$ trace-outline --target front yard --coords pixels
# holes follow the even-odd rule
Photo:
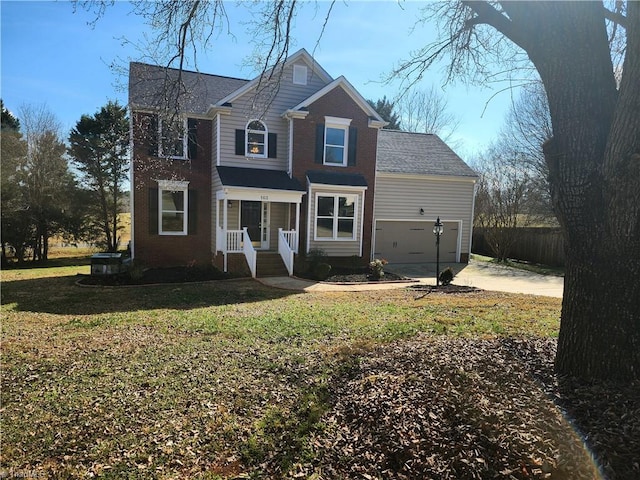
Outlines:
[[[87,272],[88,266],[2,271],[2,435],[0,476],[55,478],[316,478],[599,478],[596,468],[574,427],[582,429],[608,478],[636,478],[640,472],[636,454],[640,449],[640,389],[636,386],[587,385],[556,381],[551,371],[560,311],[559,299],[485,292],[443,294],[398,290],[370,292],[302,294],[268,288],[248,279],[195,284],[108,288],[76,287],[76,271]]]

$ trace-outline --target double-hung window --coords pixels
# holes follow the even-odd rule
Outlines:
[[[188,182],[184,181],[159,181],[158,195],[159,215],[159,234],[164,235],[187,235],[188,231]]]
[[[159,131],[160,137],[160,156],[171,158],[187,158],[188,154],[187,149],[187,118],[177,118],[171,119],[161,119]]]
[[[246,152],[247,156],[264,158],[267,157],[268,147],[267,143],[268,139],[267,130],[265,124],[258,120],[254,120],[247,123],[246,134]]]
[[[322,194],[317,194],[316,199],[316,211],[315,240],[355,240],[356,213],[357,195],[351,194],[330,195]]]
[[[329,165],[346,166],[348,161],[348,148],[350,119],[345,119],[333,117],[325,117],[325,129],[324,138],[325,142],[324,149],[324,164]]]

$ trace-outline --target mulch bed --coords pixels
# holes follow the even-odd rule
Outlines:
[[[77,282],[81,285],[106,286],[137,285],[171,283],[199,282],[203,281],[218,280],[231,278],[231,276],[213,267],[179,267],[157,268],[146,269],[138,276],[133,277],[128,273],[113,275],[98,276],[92,275],[88,276],[84,276]]]
[[[636,479],[640,477],[640,385],[596,384],[556,378],[552,370],[556,344],[554,339],[486,339],[425,337],[412,341],[399,342],[378,348],[361,357],[347,377],[333,383],[334,406],[325,419],[326,428],[312,440],[318,461],[313,465],[300,465],[292,475],[304,477],[322,472],[320,478],[409,479],[532,479]],[[583,438],[591,452],[584,448]]]

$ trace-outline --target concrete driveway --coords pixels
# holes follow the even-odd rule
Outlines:
[[[487,290],[529,294],[562,298],[564,279],[560,277],[542,275],[518,269],[485,262],[471,260],[469,264],[441,264],[441,270],[450,266],[455,272],[454,284],[470,286]],[[262,283],[274,287],[292,290],[309,291],[351,291],[384,290],[398,288],[402,288],[419,283],[427,285],[435,285],[435,279],[436,263],[426,264],[390,264],[385,267],[385,271],[392,272],[413,279],[413,282],[374,283],[366,284],[333,284],[318,282],[292,277],[271,277],[257,279]]]
[[[441,264],[441,270],[451,267],[455,274],[453,284],[471,286],[486,290],[498,291],[546,296],[562,298],[563,294],[564,278],[550,275],[543,275],[523,270],[487,262],[471,260],[468,264]],[[385,267],[387,271],[419,280],[421,283],[435,285],[435,276],[436,266],[434,262],[427,264],[390,264]]]

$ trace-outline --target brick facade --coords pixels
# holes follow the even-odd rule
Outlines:
[[[359,105],[339,86],[308,106],[309,113],[305,119],[294,119],[293,176],[303,185],[307,185],[306,172],[310,170],[342,173],[359,174],[363,175],[368,185],[365,195],[362,254],[365,259],[369,258],[371,250],[372,224],[373,218],[373,203],[375,187],[376,150],[378,129],[368,127],[369,118]],[[316,125],[325,123],[325,116],[345,118],[351,119],[351,126],[357,128],[356,165],[342,167],[324,165],[315,161],[316,135]],[[309,199],[305,196],[301,207],[300,232],[300,248],[302,253],[306,244],[307,207]]]
[[[212,121],[199,119],[196,126],[197,154],[195,159],[185,160],[180,159],[172,160],[149,156],[150,139],[146,138],[141,127],[150,115],[137,112],[133,112],[134,136],[133,192],[135,213],[133,234],[134,242],[134,252],[136,260],[147,266],[176,266],[192,264],[206,265],[211,264],[211,165]],[[159,235],[154,227],[155,222],[149,215],[158,215],[157,208],[151,208],[150,197],[158,187],[158,180],[183,180],[189,182],[190,201],[195,204],[195,208],[190,208],[191,221],[189,235]]]

